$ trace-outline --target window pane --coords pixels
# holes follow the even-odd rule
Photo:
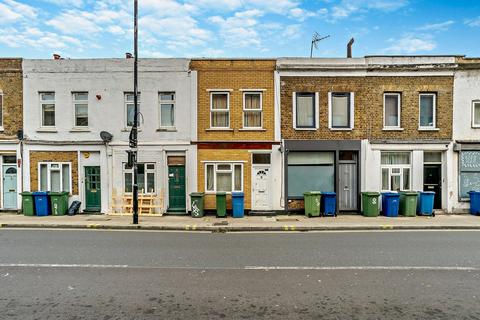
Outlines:
[[[434,125],[433,121],[434,105],[434,97],[431,95],[421,95],[420,98],[420,126],[425,127],[433,127]]]
[[[392,175],[391,178],[391,191],[400,191],[400,184],[401,176],[399,175]]]
[[[54,101],[55,99],[55,93],[53,92],[48,92],[44,93],[41,93],[41,100],[46,101]]]
[[[334,166],[332,165],[307,166],[289,165],[288,168],[288,196],[293,197],[303,197],[303,192],[313,191],[330,192],[334,192]]]
[[[57,192],[63,191],[61,189],[60,180],[61,182],[60,175],[60,171],[58,170],[51,170],[50,173],[50,180],[51,178],[50,185],[50,191]]]
[[[132,177],[132,173],[128,172],[125,172],[124,175],[124,179],[125,193],[129,193],[132,192],[133,181]]]
[[[229,126],[229,112],[221,112],[215,111],[217,112],[212,112],[212,127],[221,127],[228,128]]]
[[[40,167],[40,191],[48,191],[48,181],[47,165],[45,164],[41,164]]]
[[[252,155],[252,163],[255,164],[270,164],[270,160],[271,156],[270,154],[259,154],[255,153],[253,154]]]
[[[245,96],[245,109],[261,109],[261,94],[257,93],[246,93]]]
[[[159,94],[160,96],[160,100],[163,101],[171,101],[175,100],[175,93],[173,92],[163,92]]]
[[[75,121],[76,121],[75,125],[78,126],[88,126],[88,105],[86,104],[75,104]]]
[[[43,106],[42,104],[43,114],[43,125],[46,126],[54,126],[55,124],[55,105],[53,104],[44,104]]]
[[[161,104],[161,113],[160,118],[161,116],[161,121],[160,126],[165,127],[170,126],[174,126],[174,105],[172,104]]]
[[[334,164],[334,152],[290,152],[288,155],[288,164]]]
[[[214,191],[214,166],[212,165],[207,165],[207,174],[206,172],[207,178],[207,191]]]
[[[382,171],[382,190],[389,190],[389,169],[387,168],[383,168]]]
[[[261,126],[261,111],[244,111],[244,127],[251,127],[260,128]]]
[[[480,125],[480,102],[476,102],[478,103],[474,103],[473,117],[474,125]]]
[[[410,164],[410,153],[408,152],[382,152],[381,155],[381,164],[391,165],[392,164]]]
[[[410,169],[406,168],[404,168],[403,171],[403,190],[410,190]]]
[[[147,173],[147,192],[150,193],[155,193],[155,173],[151,172],[149,173]]]
[[[226,173],[222,172],[217,172],[216,179],[217,177],[217,191],[223,191],[228,192],[232,191],[232,175],[230,172]]]
[[[234,183],[235,183],[234,187],[235,191],[241,191],[242,187],[242,182],[241,184],[242,178],[242,169],[241,165],[235,165],[234,168],[234,172],[235,178]]]
[[[134,114],[135,116],[134,104],[127,104],[127,126],[133,126],[134,122]]]
[[[79,101],[83,101],[88,100],[88,93],[84,92],[80,92],[78,93],[74,93],[74,100]]]
[[[218,170],[231,170],[231,165],[229,164],[219,164],[217,167]]]
[[[146,164],[147,171],[148,170],[154,170],[155,168],[155,164],[151,163],[150,164]]]
[[[62,185],[63,189],[62,191],[70,192],[70,166],[67,164],[63,164],[62,167]]]
[[[424,155],[424,162],[430,162],[441,163],[442,161],[442,153],[440,152],[425,152]]]
[[[137,177],[138,187],[139,194],[140,193],[144,193],[148,190],[146,190],[145,181],[145,174],[143,170],[141,174],[139,170]]]
[[[314,100],[314,94],[312,93],[304,94],[306,93],[297,93],[296,100],[296,127],[315,127]]]
[[[398,102],[398,95],[385,95],[385,126],[390,127],[388,126],[394,127],[399,126]]]
[[[212,94],[212,109],[223,110],[227,110],[228,108],[228,94]]]
[[[350,127],[349,118],[349,94],[332,94],[332,127]]]

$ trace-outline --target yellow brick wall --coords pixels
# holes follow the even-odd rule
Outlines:
[[[78,185],[78,160],[76,151],[59,151],[55,152],[39,151],[30,151],[30,183],[31,191],[38,191],[38,181],[39,177],[38,168],[38,162],[71,162],[72,182],[72,194],[77,195],[79,194]]]
[[[23,88],[22,65],[22,59],[12,58],[4,58],[0,60],[0,93],[3,93],[3,126],[4,130],[0,133],[0,140],[8,140],[17,138],[17,133],[23,126]]]
[[[198,183],[197,187],[199,192],[205,192],[205,165],[204,161],[244,161],[243,166],[243,191],[245,195],[245,209],[251,209],[251,155],[247,150],[235,149],[199,149],[197,154],[198,160]],[[205,194],[205,209],[216,209],[215,194]],[[227,208],[231,210],[231,196],[227,195]]]
[[[272,141],[274,138],[274,80],[275,60],[193,60],[191,63],[192,70],[197,70],[198,74],[198,104],[197,111],[198,141]],[[230,131],[209,131],[210,125],[210,93],[207,89],[231,89],[230,97]],[[263,116],[263,125],[264,131],[244,131],[240,130],[243,125],[243,92],[239,89],[267,89],[262,93]]]

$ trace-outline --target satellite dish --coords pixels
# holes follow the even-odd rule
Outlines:
[[[104,143],[108,143],[109,142],[113,139],[113,135],[106,131],[101,131],[100,134],[100,136]]]

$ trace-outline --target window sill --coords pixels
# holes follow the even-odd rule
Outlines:
[[[298,128],[294,127],[294,130],[299,131],[315,131],[319,129],[317,128]]]
[[[174,127],[162,127],[160,128],[159,128],[155,131],[160,132],[177,132],[177,129]]]
[[[328,128],[332,131],[353,131],[353,128]]]
[[[472,129],[480,129],[480,125],[474,125],[473,124]],[[0,128],[0,130],[4,131],[3,130],[3,128]]]
[[[263,132],[267,130],[263,128],[241,128],[237,130],[240,131],[258,131]]]
[[[54,127],[50,128],[44,127],[43,128],[39,128],[35,131],[40,132],[45,132],[54,133],[58,132],[56,128]]]
[[[75,127],[71,129],[70,132],[91,132],[90,128],[86,127],[82,128],[83,127]]]
[[[441,129],[437,128],[430,128],[420,127],[419,126],[418,131],[438,131]]]
[[[217,191],[205,191],[205,195],[216,195],[217,193]],[[245,191],[228,191],[230,192],[226,192],[225,191],[226,195],[231,195],[232,193],[233,192],[243,192]],[[218,191],[221,192],[223,191]]]
[[[387,127],[385,127],[381,130],[386,131],[404,131],[404,128]]]
[[[129,128],[124,128],[120,131],[123,132],[130,132],[132,128],[131,127]],[[139,128],[136,130],[139,132],[143,131]]]
[[[233,132],[234,130],[230,128],[208,128],[204,130],[209,131],[229,131]]]

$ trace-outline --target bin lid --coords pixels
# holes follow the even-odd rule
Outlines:
[[[216,192],[216,195],[226,195],[226,192]]]
[[[418,196],[418,192],[414,191],[401,191],[400,194],[410,196]]]
[[[190,196],[204,196],[204,193],[202,192],[194,192],[190,193]]]
[[[334,192],[322,192],[321,194],[324,196],[336,196],[336,193]]]
[[[378,197],[380,194],[379,192],[362,192],[362,194],[369,196],[374,196]]]
[[[31,192],[24,191],[24,192],[19,193],[20,195],[25,196],[31,196],[34,194]]]
[[[382,196],[389,197],[396,197],[400,196],[399,193],[395,192],[384,192],[383,191]]]
[[[435,192],[433,191],[420,191],[421,194],[427,194],[425,195],[435,194]]]
[[[47,192],[41,191],[35,191],[37,192],[33,192],[32,195],[37,196],[47,196],[48,194]]]
[[[480,194],[480,191],[469,191],[468,194]]]
[[[62,192],[48,192],[48,195],[53,196],[61,196],[69,194],[67,193],[69,192],[64,192],[64,191]]]
[[[231,195],[232,193],[232,197],[242,197],[244,196],[244,192],[232,192]]]

